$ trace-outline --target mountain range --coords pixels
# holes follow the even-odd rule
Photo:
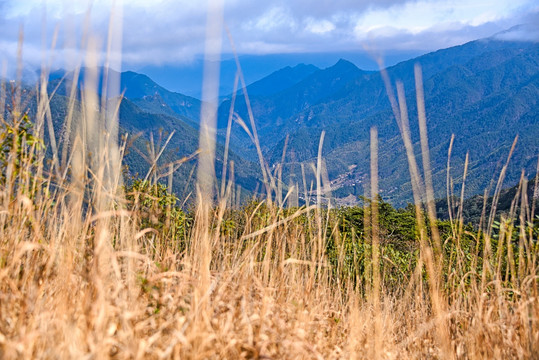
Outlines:
[[[237,93],[234,110],[237,116],[231,127],[230,158],[235,164],[235,180],[250,194],[260,187],[260,169],[254,143],[239,122],[243,121],[251,132],[248,109],[244,96],[248,95],[262,150],[270,169],[283,168],[283,186],[314,182],[312,164],[316,164],[320,136],[325,133],[322,151],[324,167],[331,182],[331,193],[337,204],[354,204],[364,192],[369,175],[369,134],[371,127],[377,127],[379,139],[378,149],[380,189],[382,198],[400,207],[412,200],[410,178],[405,150],[380,71],[360,69],[352,62],[340,58],[334,65],[322,68],[309,64],[291,64],[251,83]],[[506,174],[506,183],[511,186],[519,180],[522,169],[530,178],[535,174],[539,147],[539,44],[535,42],[504,41],[496,36],[423,55],[385,68],[394,90],[396,80],[402,82],[405,92],[415,153],[421,165],[414,74],[414,65],[419,64],[422,70],[433,177],[436,197],[445,198],[449,143],[454,134],[449,173],[457,192],[461,182],[466,154],[470,157],[465,190],[469,196],[482,192],[497,175],[507,158],[514,139],[519,137]],[[176,131],[162,157],[162,163],[196,153],[198,145],[198,120],[202,103],[199,99],[166,89],[144,74],[129,71],[118,74],[124,96],[120,109],[120,133],[141,134],[133,142],[133,149],[125,159],[133,173],[144,173],[148,167],[139,154],[146,153],[151,140]],[[223,95],[218,110],[218,141],[216,170],[221,168],[232,95]],[[182,195],[192,191],[188,180],[196,161],[176,172],[175,191]],[[49,84],[51,91],[61,81],[73,75],[63,71],[51,73]],[[60,107],[66,104],[67,88],[59,85],[54,104]],[[79,85],[84,86],[85,69],[81,69]],[[61,133],[61,119],[57,119],[57,132]],[[52,110],[56,114],[63,114],[60,109]]]
[[[255,82],[280,69],[302,63],[324,68],[333,64],[340,58],[346,58],[361,68],[369,70],[377,69],[378,65],[370,53],[364,50],[357,51],[313,53],[296,53],[253,55],[239,55],[239,59],[247,84]],[[202,93],[202,83],[204,64],[204,58],[196,58],[191,61],[171,65],[163,64],[147,65],[129,69],[139,73],[146,74],[158,83],[170,90],[195,97],[200,98]],[[234,78],[237,70],[234,54],[222,54],[220,64],[220,72],[219,95],[222,97],[232,93]],[[404,60],[423,54],[418,51],[393,50],[384,54],[385,64],[392,65]]]
[[[190,159],[181,165],[174,173],[173,190],[181,200],[191,196],[194,191],[196,159],[199,144],[198,121],[202,102],[198,99],[168,90],[160,86],[144,74],[140,74],[129,71],[115,74],[114,70],[108,69],[109,76],[113,75],[119,76],[121,87],[119,92],[123,95],[118,112],[119,118],[119,136],[127,135],[128,145],[124,161],[127,176],[145,177],[149,169],[152,155],[164,149],[157,163],[161,174],[166,172],[165,165],[183,159]],[[50,74],[48,83],[49,91],[55,91],[50,104],[56,135],[61,137],[64,132],[63,126],[69,101],[68,96],[74,73],[61,70]],[[228,151],[228,162],[234,162],[234,182],[245,190],[242,196],[249,196],[259,185],[259,177],[256,165],[232,152]],[[75,104],[75,123],[81,116],[80,91],[85,89],[85,74],[88,69],[82,68],[79,73],[77,94]],[[225,150],[223,144],[218,143],[216,147],[216,160],[215,169],[218,177],[222,170]],[[102,86],[104,69],[99,67],[97,89],[100,96]],[[29,101],[30,113],[35,113],[36,106],[35,101]],[[107,101],[116,102],[118,96],[109,96]],[[165,141],[171,135],[170,140],[165,148]]]
[[[514,139],[518,136],[517,146],[508,170],[507,181],[512,184],[519,180],[521,168],[530,176],[535,173],[538,153],[539,117],[539,44],[532,42],[510,42],[489,38],[424,55],[387,68],[387,72],[392,81],[401,81],[407,94],[406,100],[409,111],[412,139],[419,157],[419,143],[414,78],[414,64],[421,64],[424,82],[427,119],[436,196],[444,197],[449,143],[453,133],[455,137],[451,158],[451,174],[457,184],[462,173],[467,152],[470,159],[466,189],[472,195],[486,188],[507,157]],[[400,207],[412,199],[408,167],[402,140],[379,72],[361,70],[347,60],[340,60],[334,66],[316,71],[298,83],[278,93],[265,96],[250,96],[250,103],[269,165],[277,165],[281,160],[286,145],[284,183],[302,183],[300,164],[316,163],[320,134],[325,131],[323,153],[334,196],[344,198],[363,194],[365,181],[369,175],[369,132],[371,127],[377,127],[379,136],[380,186],[383,197]],[[253,146],[241,132],[232,147],[246,156],[254,156]],[[219,127],[224,128],[231,101],[224,101],[219,110]],[[249,118],[244,100],[238,99],[234,106],[241,119]]]

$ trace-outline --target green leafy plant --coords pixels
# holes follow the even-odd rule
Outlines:
[[[185,241],[188,231],[190,217],[178,206],[178,198],[173,194],[169,193],[165,185],[158,183],[152,184],[148,181],[145,181],[134,177],[125,188],[125,191],[128,210],[133,211],[141,229],[152,229],[146,237],[153,241],[154,248],[164,249],[167,247],[182,251],[185,249]]]
[[[13,113],[10,120],[1,119],[0,128],[0,166],[2,170],[0,173],[0,184],[5,184],[8,175],[14,178],[21,176],[21,172],[30,171],[38,164],[38,157],[37,153],[45,148],[44,141],[33,133],[34,124],[26,113],[20,117]],[[6,173],[11,164],[11,174]]]

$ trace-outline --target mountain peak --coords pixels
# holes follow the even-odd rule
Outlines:
[[[139,79],[149,80],[155,83],[151,78],[144,74],[135,72],[130,70],[121,73],[122,77],[122,79],[127,80],[131,80],[135,78],[141,78]]]
[[[302,63],[298,63],[298,64],[292,67],[291,68],[295,70],[310,69],[314,71],[318,70],[318,67],[314,66],[316,65]]]
[[[339,73],[339,74],[351,72],[361,72],[361,71],[356,65],[349,61],[341,58],[334,65],[329,67],[323,70],[332,73]]]
[[[320,71],[325,75],[322,76],[340,76],[344,74],[356,74],[358,75],[364,71],[359,69],[356,65],[349,61],[341,58],[333,65]]]
[[[342,58],[340,58],[336,64],[331,67],[342,68],[358,69],[356,65],[349,61]]]

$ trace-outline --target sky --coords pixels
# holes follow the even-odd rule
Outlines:
[[[381,54],[399,51],[415,51],[424,53],[456,45],[495,34],[519,24],[539,24],[539,6],[536,0],[452,0],[448,1],[422,0],[224,0],[223,12],[224,24],[231,36],[239,54],[262,54],[361,51],[366,50]],[[103,54],[111,23],[113,31],[112,60],[124,67],[189,63],[203,55],[206,33],[206,20],[208,4],[215,4],[216,0],[108,0],[95,0],[90,4],[81,0],[0,0],[0,66],[10,68],[16,58],[20,28],[24,33],[23,63],[36,65],[43,62],[76,61],[80,48],[87,49],[83,34],[91,34],[98,52]],[[539,31],[534,27],[503,34],[508,39],[539,39]],[[223,31],[222,52],[231,53],[230,42]]]

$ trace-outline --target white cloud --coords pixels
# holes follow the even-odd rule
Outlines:
[[[264,13],[253,21],[250,21],[245,24],[245,29],[250,30],[257,30],[263,32],[269,32],[281,28],[287,28],[292,29],[296,28],[296,24],[294,19],[286,8],[282,7],[273,7]]]
[[[330,21],[324,19],[322,20],[316,20],[312,18],[307,18],[305,22],[306,26],[306,30],[311,32],[315,34],[325,34],[332,31],[336,28],[334,24]]]
[[[539,25],[536,23],[529,24],[517,26],[495,35],[497,39],[509,41],[528,41],[539,42]]]
[[[415,2],[407,2],[384,9],[372,9],[361,14],[356,20],[355,32],[359,40],[365,38],[370,32],[389,27],[412,34],[418,34],[432,28],[442,28],[449,25],[453,27],[457,24],[478,26],[512,16],[528,4],[529,0],[514,0],[510,2],[503,0],[480,1],[472,2],[468,0],[456,0],[447,2],[422,0]]]
[[[242,44],[242,49],[245,53],[258,55],[263,54],[274,53],[279,54],[299,52],[304,51],[304,49],[293,44],[270,43],[266,41],[249,41]]]

